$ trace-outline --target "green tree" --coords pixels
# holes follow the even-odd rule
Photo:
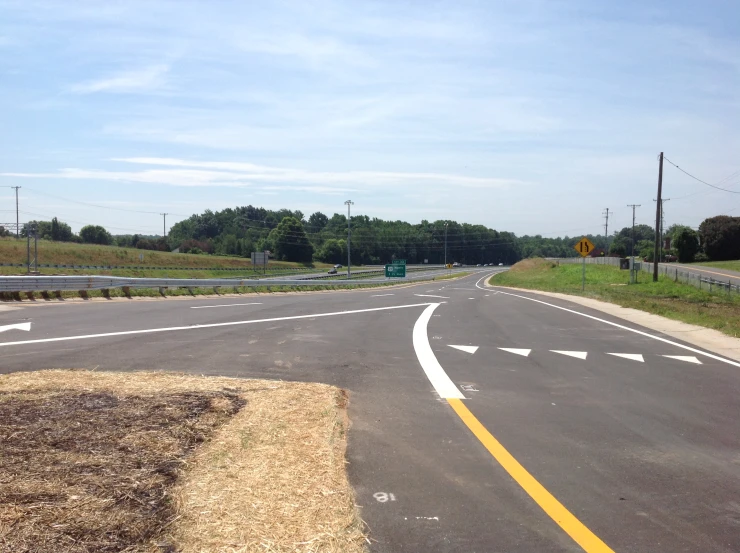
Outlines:
[[[79,232],[80,237],[84,243],[88,243],[106,245],[112,244],[113,238],[107,230],[101,226],[95,225],[88,225],[81,228],[80,233]]]
[[[314,247],[309,241],[302,224],[300,220],[291,216],[283,218],[275,230],[271,233],[271,237],[274,244],[274,255],[279,259],[287,261],[300,262],[312,262]]]
[[[687,227],[683,227],[677,231],[673,240],[673,246],[677,251],[679,262],[686,263],[693,262],[695,257],[699,250],[699,237],[697,232]]]
[[[328,239],[317,252],[316,257],[319,261],[335,264],[341,263],[346,260],[346,240]]]
[[[324,214],[320,212],[315,212],[309,217],[308,222],[308,227],[311,233],[317,233],[325,228],[329,221],[328,217]]]
[[[731,260],[740,259],[740,217],[720,216],[709,218],[702,222],[699,228],[699,235],[703,249],[707,256],[712,260]]]

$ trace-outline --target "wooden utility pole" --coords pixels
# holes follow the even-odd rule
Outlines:
[[[656,206],[655,244],[654,252],[653,273],[653,281],[657,283],[658,279],[660,252],[661,245],[660,242],[661,215],[662,207],[662,186],[663,164],[663,152],[661,152],[659,158],[659,171],[658,186]]]

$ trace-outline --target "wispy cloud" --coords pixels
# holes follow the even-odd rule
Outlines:
[[[51,178],[75,180],[89,180],[123,182],[134,182],[186,187],[218,186],[223,187],[246,187],[260,185],[260,191],[297,191],[321,194],[333,194],[363,190],[369,191],[400,186],[427,189],[431,187],[457,187],[479,189],[498,189],[524,184],[519,180],[490,177],[477,177],[440,173],[374,171],[350,171],[334,172],[275,167],[242,162],[226,162],[192,161],[168,158],[116,158],[115,161],[139,165],[160,166],[168,167],[163,169],[144,169],[138,171],[91,170],[76,168],[64,168],[55,172],[37,173],[0,173],[0,176],[23,178]]]
[[[132,93],[148,91],[158,89],[166,84],[164,77],[170,69],[169,65],[159,64],[139,69],[117,73],[103,78],[79,83],[70,86],[69,90],[74,93],[81,94],[88,94],[101,92],[118,93]]]

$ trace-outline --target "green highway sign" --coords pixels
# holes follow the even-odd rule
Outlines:
[[[406,278],[406,268],[405,264],[391,264],[389,265],[385,265],[385,278]]]
[[[396,259],[392,261],[393,266],[394,265],[401,265],[405,266],[406,264],[406,260],[398,259]]]

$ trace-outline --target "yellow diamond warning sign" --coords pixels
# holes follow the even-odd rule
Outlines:
[[[593,244],[587,237],[583,237],[573,248],[583,257],[588,256],[595,248]]]

